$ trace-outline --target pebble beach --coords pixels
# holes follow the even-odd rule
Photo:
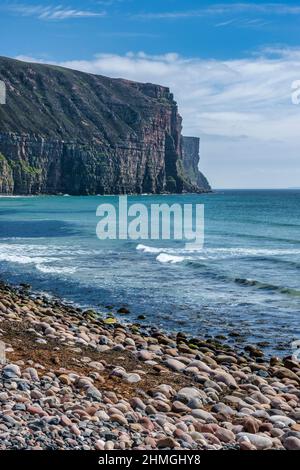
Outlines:
[[[187,337],[184,333],[168,334],[156,328],[126,322],[126,309],[121,308],[118,317],[89,310],[84,311],[58,300],[31,293],[29,286],[14,287],[0,283],[0,449],[65,450],[148,450],[159,449],[214,450],[300,450],[300,365],[294,357],[265,357],[264,352],[254,345],[246,345],[242,353],[220,340]]]

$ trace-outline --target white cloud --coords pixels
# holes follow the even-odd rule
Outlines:
[[[265,21],[264,19],[256,18],[252,19],[244,18],[234,18],[226,21],[222,21],[216,24],[215,23],[215,27],[220,28],[228,27],[249,28],[261,28],[271,23],[270,21]]]
[[[284,49],[282,54],[276,48],[276,57],[273,50],[271,57],[261,50],[260,55],[238,60],[209,60],[184,58],[175,53],[158,56],[151,56],[144,53],[129,53],[125,55],[101,54],[90,60],[78,60],[62,62],[59,65],[92,73],[124,78],[138,81],[158,83],[170,87],[179,105],[179,109],[184,119],[184,133],[202,137],[202,165],[215,186],[261,186],[299,186],[300,176],[300,146],[299,139],[300,117],[300,106],[292,105],[291,94],[291,85],[293,81],[300,80],[300,51]],[[223,177],[228,173],[232,176],[228,179]]]
[[[67,8],[60,5],[57,6],[49,5],[48,6],[38,5],[12,4],[6,8],[13,13],[23,16],[28,16],[35,17],[42,20],[60,20],[86,18],[100,17],[105,16],[106,12],[98,12],[87,10],[80,10],[72,8]]]
[[[200,17],[228,14],[238,14],[249,13],[269,15],[300,15],[300,5],[293,5],[282,3],[263,3],[259,4],[255,3],[230,3],[224,4],[220,3],[207,7],[203,7],[198,9],[192,10],[172,11],[148,13],[141,13],[134,15],[135,18],[144,19],[180,19]]]

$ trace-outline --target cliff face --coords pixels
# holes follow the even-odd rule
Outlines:
[[[0,57],[0,79],[5,82],[7,90],[7,103],[0,107],[0,193],[31,194],[48,193],[52,194],[63,193],[73,194],[150,193],[194,191],[195,187],[184,173],[182,157],[182,121],[173,97],[168,88],[156,85],[139,83],[93,75],[53,66],[26,63]]]
[[[183,136],[182,139],[182,145],[183,165],[185,173],[193,185],[197,186],[201,190],[208,192],[211,191],[211,188],[208,181],[204,175],[199,171],[200,151],[200,139],[196,137],[187,137]]]
[[[4,156],[0,153],[0,194],[9,194],[13,192],[14,185],[12,171],[7,161]]]

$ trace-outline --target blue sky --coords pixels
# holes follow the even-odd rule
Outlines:
[[[52,2],[42,2],[38,0],[14,2],[2,0],[0,24],[1,36],[1,53],[12,56],[25,54],[57,60],[74,59],[74,54],[86,58],[100,52],[124,54],[129,51],[138,52],[142,50],[149,54],[164,54],[173,51],[185,56],[224,59],[241,57],[269,44],[287,44],[291,46],[299,46],[299,36],[300,3],[296,7],[295,2],[277,3],[258,2],[254,3],[210,2],[190,0],[76,0]]]
[[[199,135],[202,139],[202,167],[215,187],[281,187],[300,186],[299,130],[300,126],[300,107],[291,103],[291,83],[300,79],[300,2],[211,2],[187,0],[63,0],[44,2],[36,0],[25,2],[0,0],[0,55],[36,61],[56,63],[94,73],[160,83],[171,87],[184,119],[184,133],[191,135]]]

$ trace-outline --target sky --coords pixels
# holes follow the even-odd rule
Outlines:
[[[201,137],[201,169],[206,175],[214,188],[275,188],[300,187],[300,98],[300,34],[300,1],[270,2],[219,2],[187,0],[63,0],[44,2],[38,0],[20,1],[0,0],[0,55],[25,60],[46,63],[53,63],[92,73],[160,84],[170,87],[178,104],[183,120],[183,134]]]

